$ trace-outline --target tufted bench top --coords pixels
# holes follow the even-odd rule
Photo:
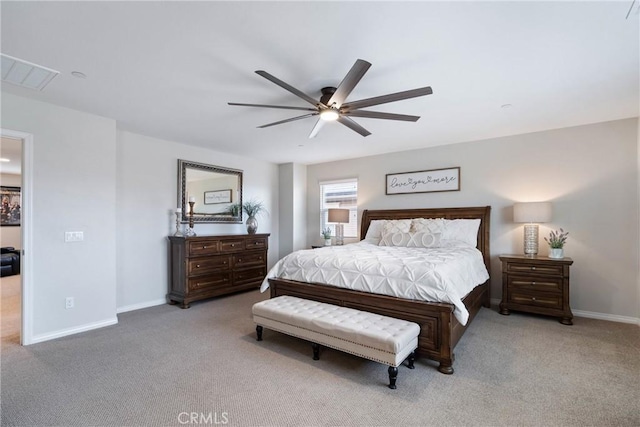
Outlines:
[[[397,354],[411,343],[418,336],[420,329],[416,323],[349,308],[288,296],[281,296],[260,302],[254,305],[252,310],[254,315],[306,329],[310,331],[326,334],[367,347],[373,348],[386,352]]]

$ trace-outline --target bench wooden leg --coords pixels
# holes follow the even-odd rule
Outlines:
[[[315,343],[312,343],[313,355],[313,360],[319,360],[319,351],[320,347],[319,344]]]
[[[263,326],[257,325],[256,328],[257,337],[257,341],[262,341]]]
[[[390,385],[389,383],[389,388],[392,389],[396,389],[396,382],[398,373],[398,369],[397,367],[389,366],[388,370]]]
[[[409,355],[408,360],[408,367],[409,369],[413,369],[415,368],[414,364],[415,358],[415,352],[413,352]]]

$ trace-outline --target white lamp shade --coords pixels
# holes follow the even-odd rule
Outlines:
[[[514,203],[513,208],[514,222],[519,223],[543,223],[551,221],[552,208],[550,202],[527,202],[525,203]]]
[[[330,208],[328,211],[328,223],[349,223],[349,209],[343,209]]]

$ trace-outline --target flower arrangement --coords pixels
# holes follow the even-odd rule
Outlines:
[[[565,243],[566,243],[567,237],[569,233],[567,233],[561,227],[559,231],[551,231],[549,238],[543,238],[549,244],[550,248],[555,249],[562,249]]]
[[[246,213],[248,217],[255,217],[263,212],[267,212],[263,202],[252,199],[247,201],[242,204],[242,210]]]
[[[326,227],[325,229],[322,229],[321,233],[325,240],[330,239],[331,237],[331,231],[330,227]]]

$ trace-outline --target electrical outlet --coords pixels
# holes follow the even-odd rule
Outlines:
[[[67,309],[75,308],[74,307],[74,298],[72,297],[67,297],[65,301],[66,306],[64,307]]]

